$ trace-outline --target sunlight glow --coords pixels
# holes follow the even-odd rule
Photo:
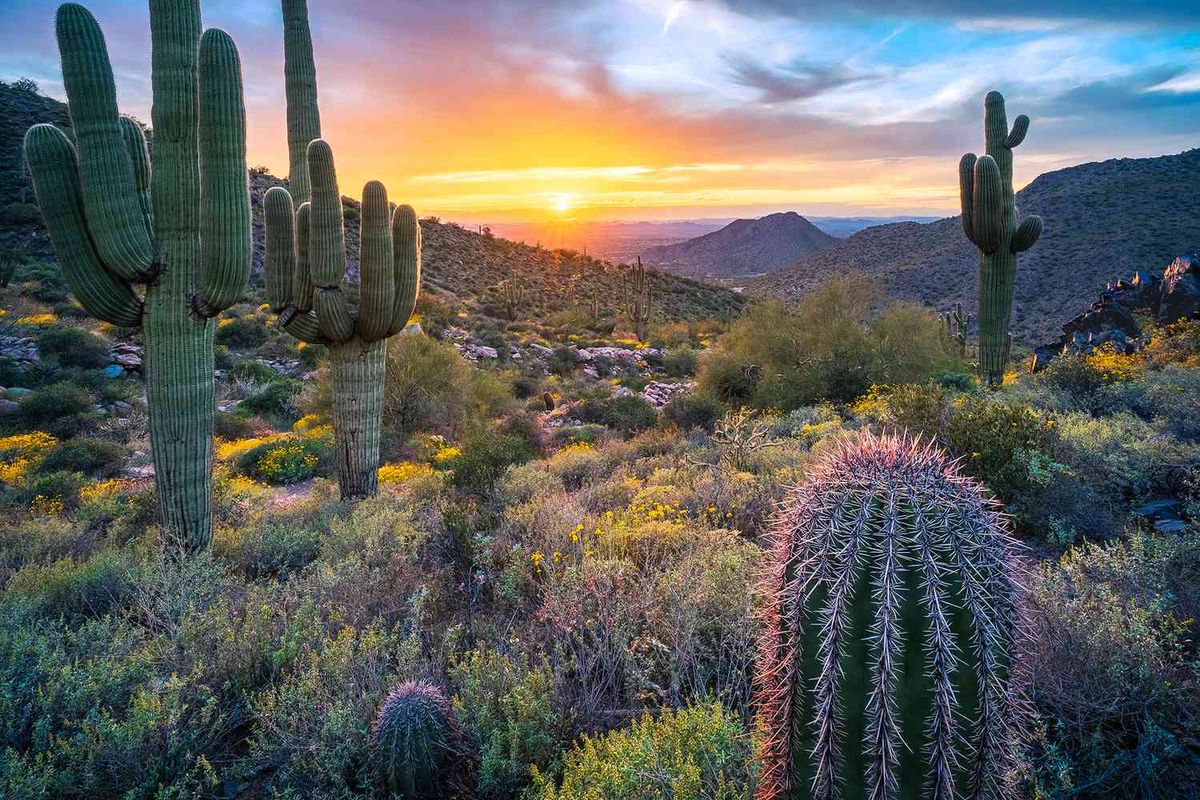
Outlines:
[[[577,194],[561,193],[554,193],[549,196],[550,206],[553,211],[559,214],[564,214],[571,210],[577,203],[579,198]]]

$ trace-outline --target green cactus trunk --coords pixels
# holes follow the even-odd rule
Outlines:
[[[968,239],[980,249],[978,322],[979,326],[979,375],[992,386],[1001,384],[1011,351],[1010,327],[1016,268],[1016,254],[1032,247],[1042,232],[1042,219],[1032,215],[1022,220],[1016,206],[1013,185],[1013,149],[1023,142],[1030,122],[1025,115],[1018,115],[1010,131],[1007,122],[1004,99],[997,91],[986,95],[984,121],[986,153],[978,158],[970,152],[960,160],[959,171],[963,229]]]
[[[370,342],[355,337],[347,341],[330,345],[330,374],[332,389],[332,417],[340,492],[342,499],[359,499],[374,495],[376,491],[386,364],[387,339]]]
[[[59,9],[56,26],[77,149],[54,125],[36,125],[27,132],[25,150],[39,203],[63,271],[79,302],[97,318],[124,327],[141,328],[145,347],[146,387],[158,500],[167,538],[186,552],[205,548],[211,540],[212,433],[214,408],[213,317],[240,299],[250,267],[250,219],[245,156],[245,119],[239,57],[231,38],[219,29],[202,32],[198,0],[151,0],[153,159],[137,123],[118,114],[113,76],[103,35],[93,16],[83,7],[68,3]],[[143,302],[132,289],[134,283],[146,284]]]
[[[1004,798],[1017,731],[1020,695],[1013,664],[1021,629],[1014,541],[1009,538],[1004,518],[973,482],[958,475],[942,454],[900,438],[867,435],[831,454],[787,503],[777,523],[771,575],[766,583],[765,632],[757,664],[757,702],[762,735],[758,800],[903,798],[907,800],[954,800],[958,798]]]

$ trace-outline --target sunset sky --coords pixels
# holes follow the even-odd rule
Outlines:
[[[882,0],[787,2],[783,0],[475,0],[310,0],[324,132],[335,149],[343,193],[357,197],[365,179],[384,179],[394,200],[412,202],[420,212],[468,222],[551,219],[665,219],[744,216],[788,209],[815,215],[942,214],[956,211],[956,161],[963,151],[981,149],[981,97],[991,87],[1005,92],[1011,114],[1028,113],[1034,122],[1017,159],[1018,183],[1057,167],[1110,157],[1160,155],[1200,146],[1200,0],[1140,3],[1105,0],[1009,0],[1005,2]],[[248,106],[250,163],[287,172],[279,0],[205,0],[205,24],[230,30],[242,50]],[[53,33],[54,0],[0,0],[0,80],[32,77],[50,96],[63,96]],[[145,0],[87,1],[109,38],[123,110],[149,120],[149,46]]]

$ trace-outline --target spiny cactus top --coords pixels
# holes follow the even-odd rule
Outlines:
[[[384,700],[372,728],[373,757],[379,780],[384,790],[412,800],[432,800],[456,796],[462,792],[470,763],[465,738],[448,700],[438,688],[425,681],[408,681],[393,689]]]
[[[942,452],[903,437],[867,435],[841,443],[788,499],[777,520],[766,587],[765,629],[757,667],[757,702],[763,734],[758,800],[793,798],[1001,798],[1008,778],[1021,705],[1014,656],[1022,636],[1017,550],[1004,515],[974,480],[961,476]]]

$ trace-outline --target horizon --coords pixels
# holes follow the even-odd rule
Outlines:
[[[1017,189],[1047,171],[1091,161],[1178,153],[1200,144],[1193,124],[1200,107],[1200,4],[1179,2],[1127,7],[1116,3],[1020,2],[998,9],[978,3],[859,0],[846,9],[821,2],[801,13],[773,0],[595,0],[588,2],[449,2],[432,6],[374,0],[310,1],[324,136],[335,149],[342,194],[357,198],[366,179],[383,179],[393,200],[412,203],[420,213],[470,225],[577,224],[727,220],[795,210],[807,217],[942,217],[957,214],[957,160],[963,152],[981,150],[980,114],[984,92],[995,87],[1006,94],[1010,116],[1027,113],[1033,122],[1014,177]],[[226,28],[242,53],[248,118],[249,163],[287,174],[279,0],[204,2],[205,25]],[[8,2],[0,34],[0,80],[30,77],[51,97],[63,99],[51,0]],[[144,0],[89,2],[109,41],[122,110],[148,121],[148,24]]]

